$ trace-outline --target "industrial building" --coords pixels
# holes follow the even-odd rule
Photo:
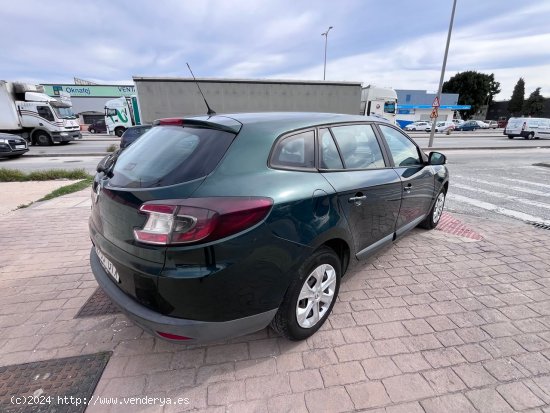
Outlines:
[[[429,120],[433,108],[432,105],[437,93],[429,93],[425,90],[396,90],[398,98],[397,117],[397,121],[402,128],[409,123],[422,120]],[[470,105],[458,105],[459,94],[449,93],[441,93],[438,121],[452,120],[456,111],[465,110],[470,109]]]

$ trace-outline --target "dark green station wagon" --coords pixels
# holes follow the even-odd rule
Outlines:
[[[252,113],[203,117],[162,119],[129,148],[100,165],[92,189],[93,204],[89,226],[93,246],[90,257],[92,270],[102,289],[135,322],[154,335],[168,340],[188,343],[209,341],[250,333],[270,325],[286,338],[297,340],[309,337],[326,321],[336,300],[342,276],[352,262],[366,257],[418,225],[430,229],[438,225],[449,185],[445,156],[435,151],[426,156],[409,137],[396,127],[378,118],[320,113]]]

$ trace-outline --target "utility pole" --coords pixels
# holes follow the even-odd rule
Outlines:
[[[444,57],[441,72],[437,96],[438,101],[441,102],[441,98],[442,88],[445,72],[448,52],[453,25],[454,18],[457,0],[453,0],[453,5],[449,27]],[[429,141],[428,147],[432,148],[434,137],[435,131],[435,127],[437,120],[437,116],[433,120]]]
[[[331,26],[327,29],[328,30],[320,35],[325,36],[325,40],[324,59],[324,67],[323,80],[325,80],[326,76],[326,66],[327,52],[328,34],[331,29],[333,29],[333,26]]]

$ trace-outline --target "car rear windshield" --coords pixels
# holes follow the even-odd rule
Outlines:
[[[189,181],[206,176],[216,167],[234,139],[236,135],[228,132],[205,128],[195,127],[167,126],[157,126],[152,129],[124,151],[119,156],[114,167],[110,185],[120,187],[161,187]]]

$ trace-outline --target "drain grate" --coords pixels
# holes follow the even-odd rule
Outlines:
[[[95,354],[42,361],[30,363],[0,367],[0,411],[8,413],[46,413],[50,412],[67,413],[84,412],[107,363],[112,353],[107,351]]]
[[[467,226],[461,221],[455,218],[451,215],[445,212],[444,212],[441,217],[438,225],[436,229],[441,231],[447,233],[458,236],[472,239],[477,240],[482,240],[483,238],[480,234],[471,229]]]
[[[75,317],[76,318],[90,317],[95,316],[119,313],[120,311],[119,309],[103,291],[99,286],[91,296],[81,308]]]
[[[540,229],[550,230],[550,224],[543,223],[537,222],[528,222],[528,224],[529,224],[536,227]]]

